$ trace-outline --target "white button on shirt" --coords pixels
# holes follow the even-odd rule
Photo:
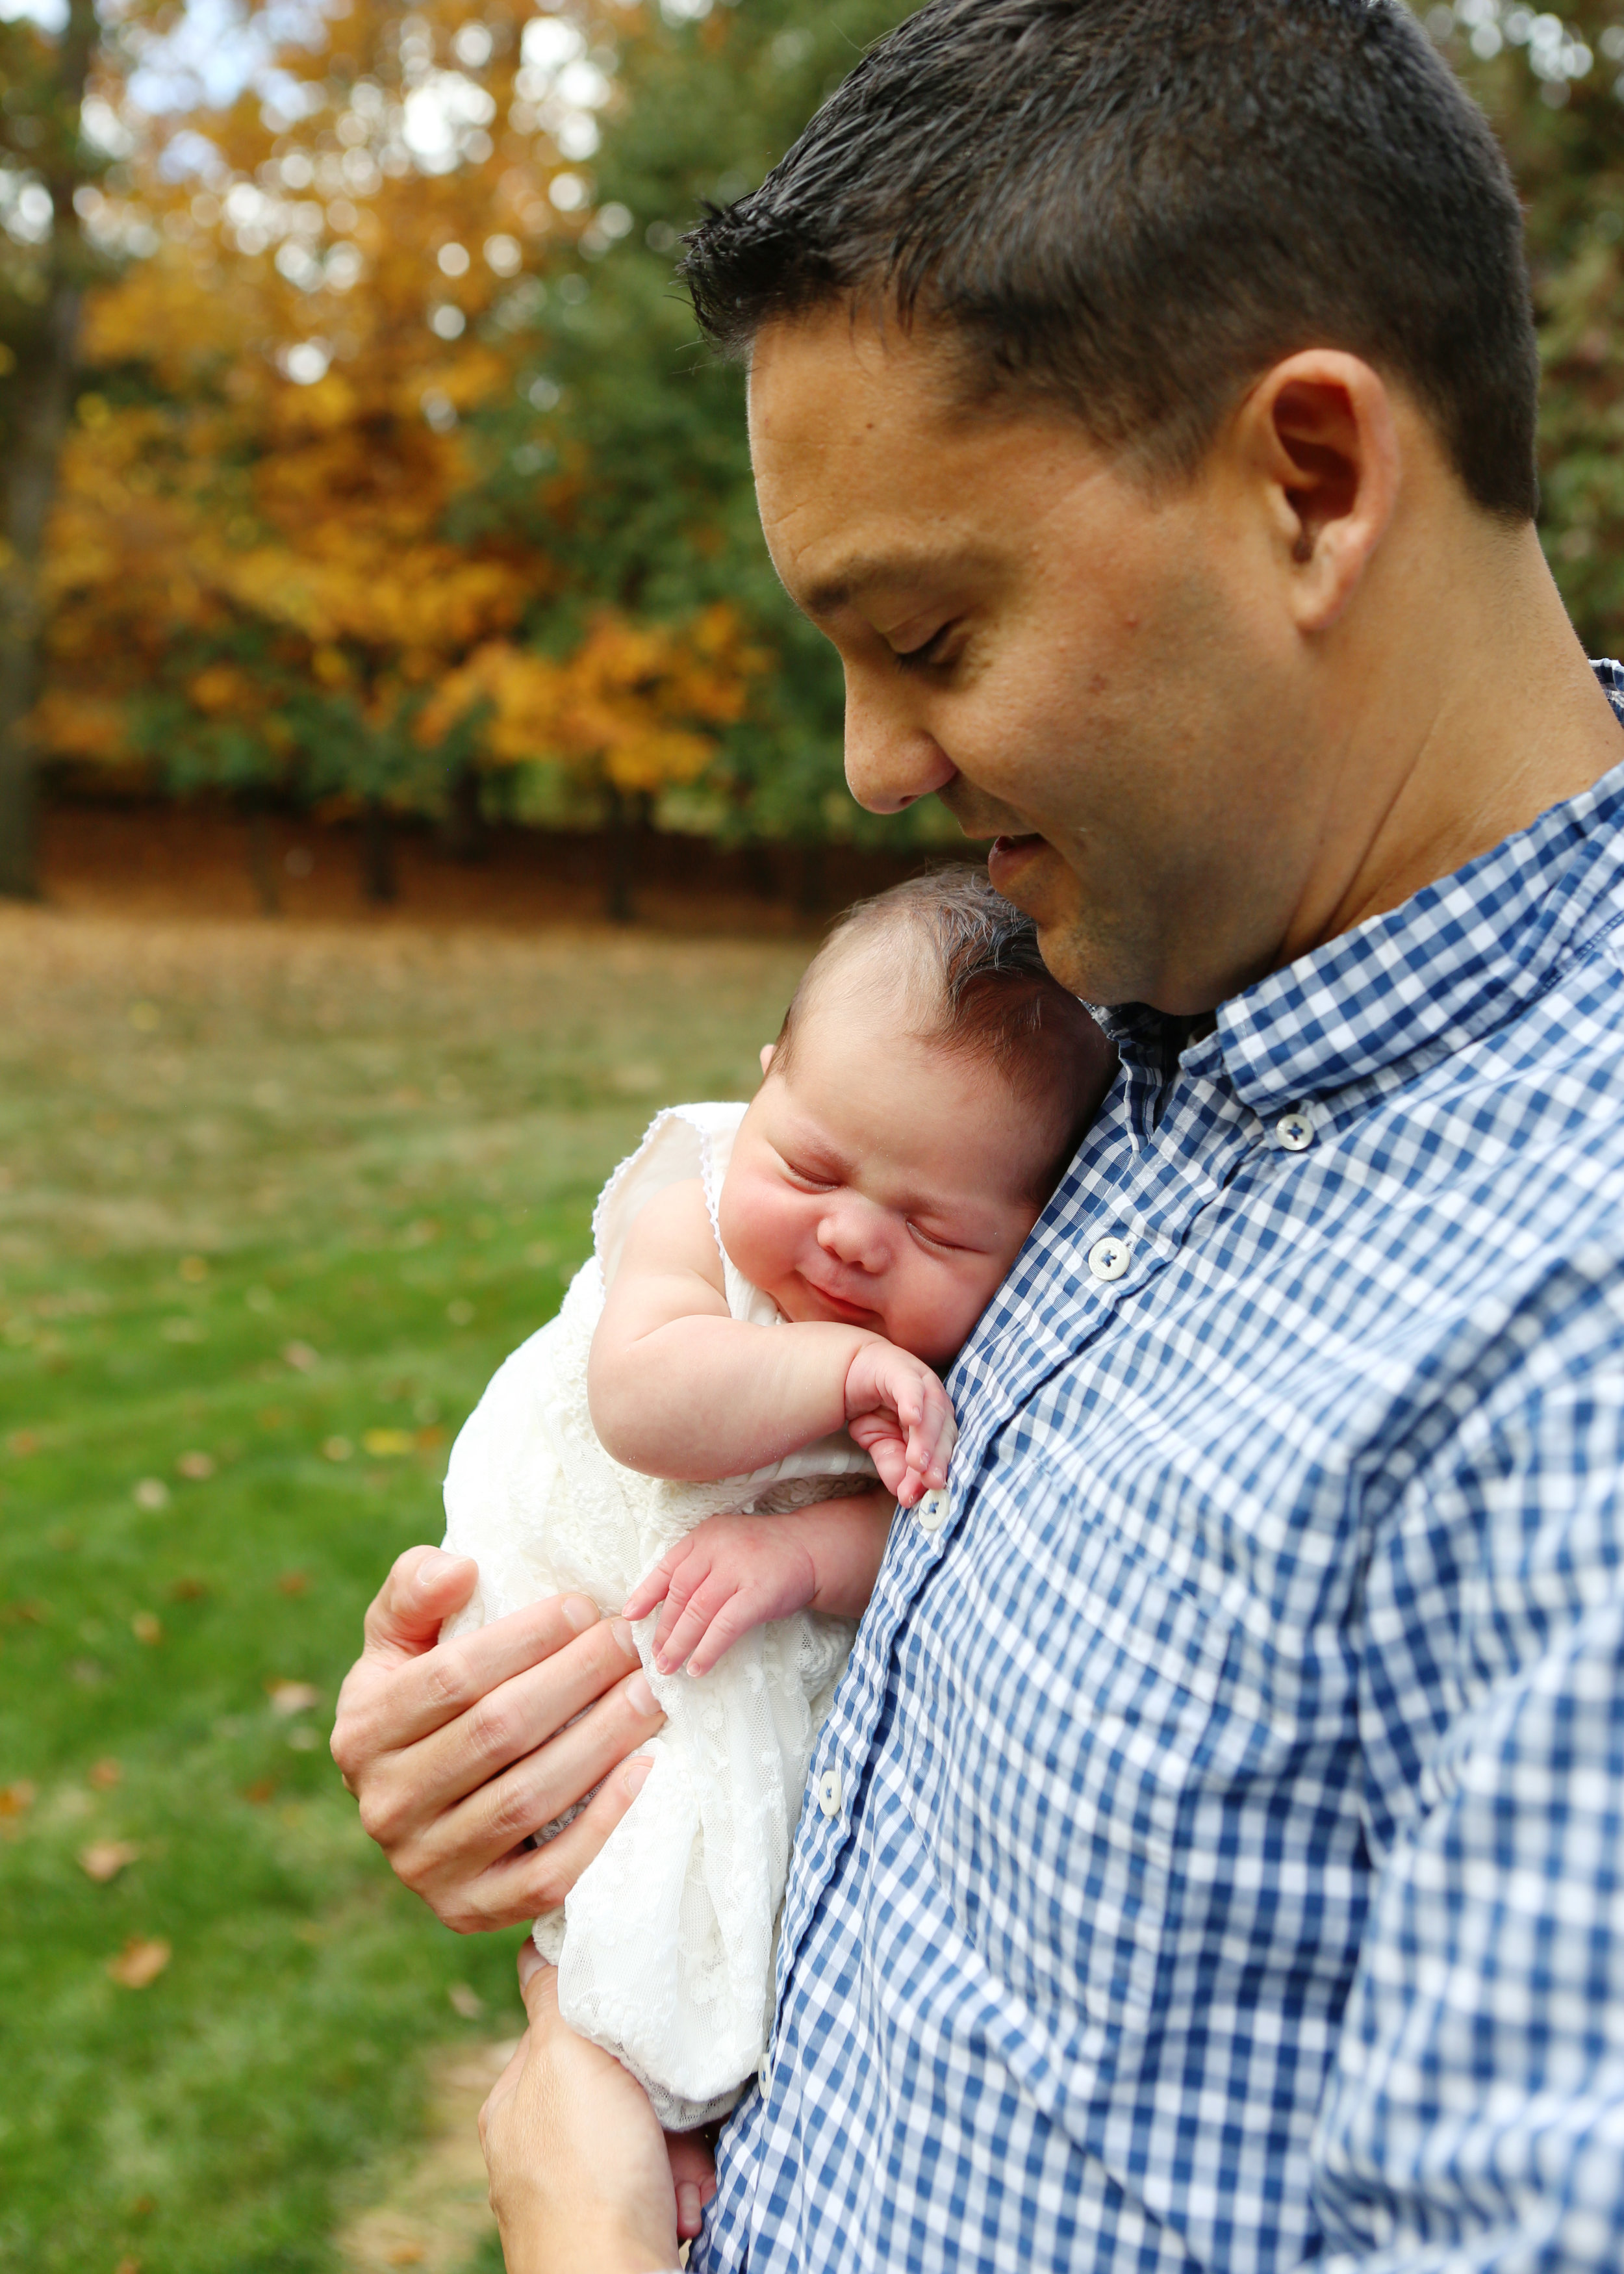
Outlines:
[[[1086,1260],[1090,1275],[1098,1281],[1108,1283],[1118,1280],[1127,1272],[1131,1259],[1131,1250],[1127,1241],[1118,1237],[1109,1236],[1097,1241],[1089,1250]]]
[[[937,1533],[945,1524],[948,1513],[948,1495],[944,1490],[936,1489],[924,1494],[914,1512],[921,1529],[928,1534]]]
[[[841,1776],[838,1769],[831,1768],[823,1773],[818,1781],[816,1790],[819,1807],[827,1818],[833,1819],[838,1815],[842,1805],[843,1789]]]
[[[1283,1117],[1276,1123],[1274,1133],[1281,1146],[1290,1152],[1299,1152],[1308,1149],[1313,1143],[1315,1134],[1312,1119],[1305,1110],[1300,1109]]]

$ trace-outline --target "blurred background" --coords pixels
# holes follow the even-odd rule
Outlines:
[[[325,1751],[334,1698],[379,1574],[402,1546],[433,1535],[448,1441],[500,1357],[548,1315],[588,1247],[592,1195],[662,1099],[745,1094],[824,912],[959,840],[933,807],[882,825],[853,806],[840,779],[838,669],[781,599],[755,523],[738,376],[709,360],[671,275],[684,227],[753,185],[867,42],[907,11],[891,0],[450,0],[410,8],[377,0],[0,0],[0,2268],[115,2274],[496,2265],[471,2119],[516,2024],[510,1935],[459,1944],[399,1890],[361,1835]],[[1494,0],[1426,10],[1426,29],[1492,112],[1526,197],[1545,368],[1543,538],[1590,651],[1624,645],[1624,0],[1545,13]]]

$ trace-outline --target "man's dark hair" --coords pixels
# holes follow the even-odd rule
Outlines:
[[[1485,121],[1399,0],[933,0],[865,56],[756,192],[705,220],[689,237],[682,271],[703,328],[729,353],[746,353],[761,325],[852,298],[909,326],[917,317],[944,328],[971,402],[1023,395],[1064,403],[1103,447],[1133,454],[1152,476],[1194,471],[1232,404],[1275,361],[1315,344],[1352,351],[1410,389],[1434,424],[1465,486],[1480,507],[1520,523],[1538,508],[1534,452],[1538,366],[1519,207],[1508,170]]]
[[[775,1044],[772,1073],[784,1076],[792,1069],[797,1030],[826,981],[854,957],[878,949],[885,980],[900,983],[908,1003],[907,1030],[932,1047],[989,1065],[1049,1130],[1052,1141],[1031,1193],[1037,1202],[1047,1201],[1110,1083],[1116,1062],[1111,1044],[1083,1005],[1056,980],[1041,959],[1035,923],[994,891],[985,870],[959,863],[932,871],[851,907],[837,920],[795,992]]]

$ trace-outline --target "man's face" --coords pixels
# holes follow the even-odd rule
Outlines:
[[[954,406],[941,346],[833,310],[809,320],[770,326],[758,340],[751,379],[751,435],[760,507],[772,558],[791,596],[834,642],[846,667],[847,779],[861,803],[885,812],[936,790],[971,837],[994,839],[993,881],[1038,922],[1045,960],[1064,984],[1093,1002],[1147,1001],[1172,1013],[1207,1010],[1272,965],[1288,930],[1319,825],[1312,795],[1299,644],[1273,598],[1272,537],[1243,477],[1217,459],[1193,481],[1154,492],[1066,418],[1034,410],[968,413]]]

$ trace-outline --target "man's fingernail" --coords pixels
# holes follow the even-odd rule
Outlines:
[[[457,1559],[439,1549],[431,1548],[419,1562],[417,1575],[419,1581],[432,1584],[452,1568]]]
[[[627,1685],[627,1694],[635,1711],[641,1715],[651,1717],[658,1715],[661,1711],[644,1674],[640,1670],[630,1677]]]
[[[611,1621],[611,1630],[617,1645],[623,1653],[630,1657],[636,1657],[636,1648],[628,1623],[622,1617]]]
[[[560,1609],[565,1619],[575,1632],[582,1632],[597,1622],[598,1615],[596,1606],[588,1599],[579,1594],[570,1594],[561,1598]]]
[[[687,2240],[697,2233],[701,2213],[698,2187],[691,2183],[683,2183],[677,2190],[679,2218]]]
[[[640,1791],[654,1766],[652,1758],[646,1756],[637,1756],[627,1764],[623,1775],[623,1785],[634,1796]]]

